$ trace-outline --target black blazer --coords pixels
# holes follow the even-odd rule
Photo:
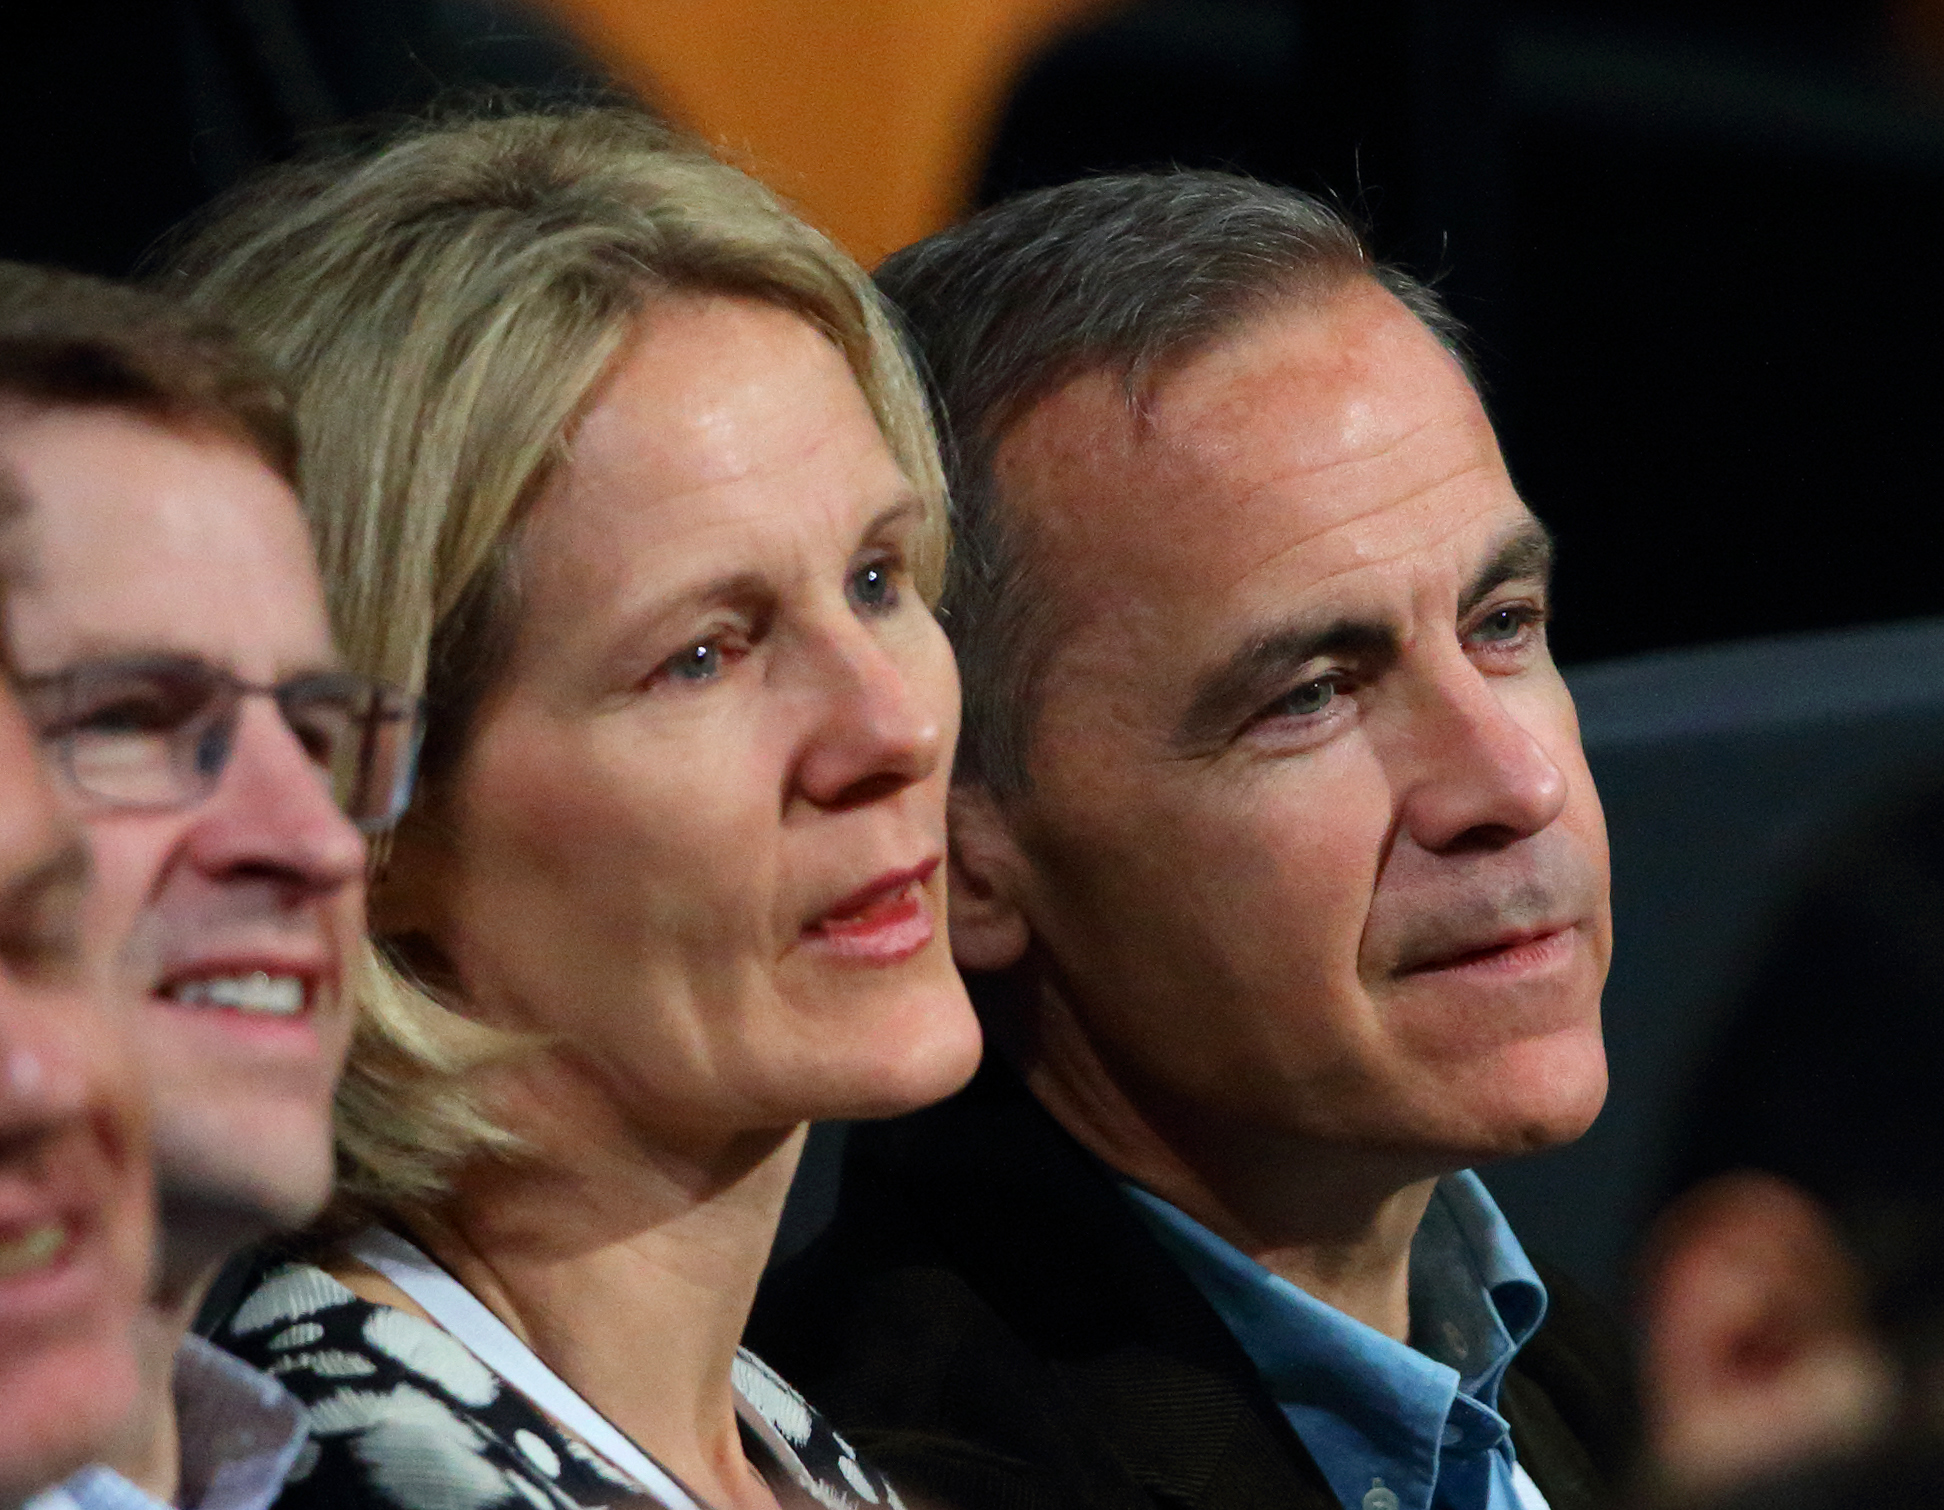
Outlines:
[[[1333,1492],[1227,1327],[1130,1209],[1101,1166],[1068,1137],[1011,1073],[989,1061],[971,1087],[952,1100],[907,1118],[851,1130],[836,1218],[819,1241],[764,1282],[748,1340],[911,1499],[954,1510],[1285,1510],[1337,1510]],[[1514,1361],[1500,1395],[1519,1458],[1555,1510],[1589,1510],[1609,1497],[1628,1463],[1634,1424],[1624,1345],[1599,1310],[1558,1274],[1548,1271],[1549,1318]]]

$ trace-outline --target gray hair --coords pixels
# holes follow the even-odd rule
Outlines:
[[[1033,404],[1076,376],[1101,369],[1119,374],[1133,402],[1145,377],[1220,340],[1268,303],[1320,300],[1356,278],[1372,279],[1397,297],[1463,363],[1460,326],[1433,292],[1408,274],[1378,264],[1349,221],[1319,199],[1231,174],[1184,171],[1095,177],[1021,195],[892,255],[876,273],[878,285],[900,309],[929,381],[945,448],[955,539],[940,610],[959,661],[965,701],[956,778],[1007,798],[1027,791],[1029,742],[1040,680],[1055,636],[1053,595],[1037,585],[1019,521],[1007,519],[994,480],[999,443]]]

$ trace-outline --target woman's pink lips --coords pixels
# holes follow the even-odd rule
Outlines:
[[[923,886],[939,864],[935,858],[914,867],[889,873],[842,900],[803,930],[803,940],[822,952],[843,958],[878,963],[894,963],[916,954],[930,942],[935,929]]]

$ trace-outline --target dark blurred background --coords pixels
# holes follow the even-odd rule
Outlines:
[[[1224,165],[1333,195],[1357,208],[1385,253],[1437,279],[1476,331],[1479,360],[1518,480],[1563,543],[1558,650],[1568,662],[1726,638],[1944,613],[1944,578],[1932,563],[1944,452],[1937,443],[1944,285],[1944,4],[1824,0],[1140,0],[1099,6],[1001,81],[996,123],[971,121],[974,203],[1084,172],[1141,165]],[[0,253],[126,272],[159,232],[242,175],[330,127],[495,85],[545,93],[586,92],[604,79],[566,23],[580,17],[499,0],[75,0],[11,8],[0,50]],[[634,6],[643,29],[683,7]]]
[[[1134,0],[937,0],[930,6],[811,0],[556,0],[544,11],[507,0],[74,0],[11,8],[0,22],[0,254],[126,273],[169,226],[252,170],[338,131],[493,88],[558,98],[626,88],[725,141],[867,260],[969,206],[1085,172],[1141,166],[1225,166],[1330,195],[1353,207],[1386,255],[1437,281],[1475,331],[1477,362],[1517,480],[1562,544],[1556,646],[1570,667],[1613,828],[1619,946],[1608,1004],[1615,1082],[1608,1112],[1581,1147],[1492,1177],[1522,1228],[1603,1288],[1616,1284],[1621,1254],[1696,1113],[1686,1104],[1731,1012],[1761,1012],[1748,993],[1778,935],[1815,938],[1798,895],[1831,847],[1895,795],[1944,777],[1944,620],[1944,581],[1936,550],[1944,485],[1944,0]],[[1906,1005],[1868,1017],[1884,1056],[1902,1053],[1897,1014],[1933,1010],[1927,976]],[[816,1159],[786,1242],[799,1237],[827,1202]]]
[[[1360,209],[1385,253],[1440,282],[1477,334],[1478,356],[1516,477],[1563,543],[1557,649],[1569,662],[1702,641],[1944,612],[1937,517],[1944,490],[1939,350],[1944,344],[1944,97],[1926,11],[1859,0],[1567,0],[1520,6],[1483,0],[1163,0],[1134,6],[1070,38],[1034,65],[1011,103],[979,190],[982,199],[1111,165],[1223,164],[1341,197]]]

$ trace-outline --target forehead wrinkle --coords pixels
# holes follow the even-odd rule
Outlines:
[[[1154,420],[1148,427],[1130,434],[1129,452],[1156,447],[1176,455],[1197,469],[1212,469],[1225,476],[1232,470],[1236,453],[1249,448],[1250,434],[1260,408],[1237,394],[1198,406],[1189,405],[1187,414]],[[1413,443],[1428,432],[1450,429],[1465,434],[1476,429],[1469,418],[1432,412],[1409,425],[1372,438],[1368,427],[1346,421],[1332,427],[1327,436],[1313,436],[1291,460],[1250,489],[1250,493],[1284,478],[1321,476],[1346,468],[1378,462]],[[1343,406],[1359,415],[1367,414],[1369,404],[1358,402]],[[1358,437],[1348,449],[1341,443],[1347,435]],[[1309,454],[1320,450],[1330,453],[1318,461]],[[1315,414],[1292,409],[1307,421]],[[1240,413],[1240,424],[1229,416]]]
[[[1423,500],[1428,495],[1477,473],[1497,475],[1500,469],[1484,458],[1476,459],[1404,495],[1388,497],[1331,523],[1321,531],[1277,546],[1236,578],[1238,586],[1275,569],[1293,553],[1320,546],[1332,536],[1385,513]],[[1359,547],[1355,560],[1312,579],[1305,589],[1319,587],[1348,573],[1392,564],[1403,557],[1444,546],[1455,535],[1472,526],[1480,515],[1501,502],[1495,498],[1480,510],[1470,511],[1435,538],[1404,540],[1388,553],[1376,556]]]

